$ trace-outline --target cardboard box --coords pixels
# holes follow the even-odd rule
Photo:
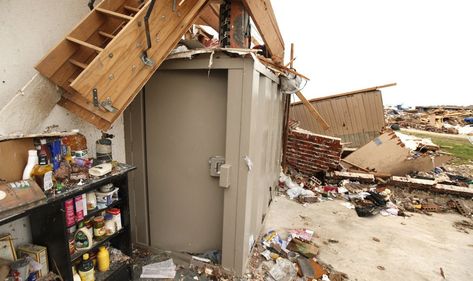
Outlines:
[[[43,246],[28,244],[24,244],[24,245],[17,247],[18,258],[19,257],[23,257],[21,256],[27,255],[33,258],[36,262],[40,263],[43,267],[39,273],[39,277],[42,277],[47,275],[49,271],[48,257],[47,252],[47,248]]]
[[[0,237],[0,259],[1,259],[9,261],[15,261],[17,257],[14,248],[14,246],[12,242],[12,238],[11,234],[1,234]]]
[[[14,209],[46,198],[44,193],[38,185],[34,180],[28,179],[30,180],[22,180],[14,182],[11,182],[0,184],[0,217],[3,215],[9,215],[3,212],[9,211]]]
[[[28,138],[24,139],[19,139],[3,141],[0,141],[0,155],[2,155],[2,160],[0,163],[0,178],[6,181],[16,181],[22,179],[23,171],[27,163],[28,155],[28,150],[35,149],[32,138]]]

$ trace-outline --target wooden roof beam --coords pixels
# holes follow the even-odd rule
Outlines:
[[[219,14],[214,12],[216,11],[212,8],[211,3],[209,3],[201,12],[199,15],[199,20],[200,18],[201,22],[196,22],[199,24],[203,24],[207,25],[211,27],[216,31],[218,32],[219,30]]]
[[[284,59],[284,41],[279,29],[273,9],[271,5],[270,0],[242,0],[245,7],[249,13],[255,24],[264,42],[266,47],[271,55],[273,60],[274,61],[279,64],[282,64]]]

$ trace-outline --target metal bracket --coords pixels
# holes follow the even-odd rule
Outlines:
[[[154,65],[154,61],[150,58],[148,56],[147,52],[152,46],[149,25],[149,19],[155,3],[155,0],[151,0],[149,7],[144,18],[145,28],[146,37],[147,41],[147,47],[143,52],[141,56],[141,59],[143,63],[147,66],[151,67]]]
[[[95,107],[99,107],[98,92],[96,88],[94,88],[92,93],[93,95],[93,104]]]
[[[219,177],[220,175],[221,167],[224,163],[225,165],[225,160],[223,156],[214,156],[209,158],[209,170],[210,176],[215,177]]]
[[[117,110],[114,106],[113,108],[112,102],[110,97],[108,97],[103,101],[101,102],[101,106],[106,110],[113,113],[117,111]]]
[[[154,61],[150,58],[148,56],[146,51],[144,51],[141,56],[141,59],[144,64],[149,67],[153,67],[154,63]]]

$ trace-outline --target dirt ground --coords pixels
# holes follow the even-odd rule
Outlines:
[[[283,229],[304,228],[315,230],[315,242],[320,248],[318,257],[320,261],[331,265],[336,270],[346,273],[350,280],[365,281],[379,280],[388,281],[450,280],[461,281],[473,280],[473,270],[471,270],[473,258],[473,229],[462,233],[452,226],[456,222],[466,219],[458,214],[439,214],[435,213],[430,216],[422,214],[413,214],[409,217],[384,217],[380,215],[368,218],[361,218],[357,216],[355,211],[341,205],[344,201],[339,200],[317,203],[305,206],[281,196],[276,197],[268,212],[263,231]],[[329,243],[329,239],[338,240],[338,243]],[[441,267],[445,276],[445,280],[441,274]]]

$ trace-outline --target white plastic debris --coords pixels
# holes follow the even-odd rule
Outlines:
[[[287,195],[288,195],[291,200],[300,196],[306,197],[315,196],[315,193],[309,190],[304,189],[303,187],[295,185],[297,186],[292,188],[291,187],[288,191],[287,189]]]
[[[340,204],[349,209],[355,209],[355,207],[352,203],[348,202],[344,202]]]
[[[322,277],[322,281],[330,281],[329,277],[328,276],[324,274]]]
[[[282,258],[278,258],[275,265],[270,269],[269,274],[274,280],[279,281],[287,281],[292,280],[296,276],[297,272],[295,265],[290,261],[286,259]]]
[[[267,250],[264,251],[260,254],[267,260],[271,260],[271,251]]]
[[[140,278],[163,278],[167,279],[169,278],[173,279],[175,277],[176,273],[176,266],[171,258],[167,260],[162,262],[150,264],[142,267],[142,275],[141,273]]]
[[[370,193],[366,192],[360,192],[355,194],[351,194],[348,196],[351,200],[354,199],[359,199],[364,200],[365,198],[366,197],[370,195]]]
[[[251,159],[250,160],[249,156],[245,156],[244,159],[245,162],[248,168],[248,171],[251,171],[253,167],[253,163]]]
[[[397,206],[393,203],[391,202],[387,202],[386,206],[387,208],[383,210],[380,211],[380,214],[384,216],[398,216],[399,212],[399,210]]]

